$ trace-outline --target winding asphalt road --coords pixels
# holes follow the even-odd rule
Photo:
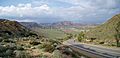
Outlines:
[[[72,39],[70,39],[62,43],[65,45],[67,45],[71,48],[75,50],[76,50],[84,55],[85,55],[92,58],[120,58],[120,49],[119,48],[117,49],[112,49],[98,46],[96,46],[88,44],[83,44],[76,41]]]

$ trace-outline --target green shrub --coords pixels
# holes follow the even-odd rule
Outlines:
[[[51,45],[48,43],[43,43],[39,46],[40,50],[41,48],[45,48],[47,45]]]
[[[41,54],[40,54],[39,58],[48,58],[48,56]]]
[[[9,56],[13,55],[13,50],[8,49],[7,51],[6,49],[5,56]]]
[[[14,50],[17,48],[15,43],[9,43],[7,45],[6,43],[6,47],[9,49]]]
[[[7,50],[7,48],[0,45],[0,53],[1,53]]]
[[[7,58],[13,55],[13,51],[15,50],[12,50],[7,47],[0,46],[0,57],[4,57],[3,58],[7,57]]]
[[[15,53],[15,58],[31,58],[31,56],[29,54],[24,51],[16,51],[18,50],[14,51]]]
[[[104,42],[99,42],[99,44],[104,44]]]
[[[17,50],[23,50],[25,49],[21,46],[17,46]]]
[[[11,41],[9,39],[5,39],[2,41],[9,43]]]
[[[52,44],[48,43],[43,43],[45,44],[41,44],[39,47],[39,48],[43,48],[44,50],[44,51],[48,52],[52,52],[56,49],[55,48]]]
[[[5,39],[2,41],[9,43],[15,43],[15,40],[14,42],[12,38],[11,40],[9,39]]]
[[[31,45],[35,45],[42,44],[40,42],[36,41],[31,41],[30,43]]]
[[[80,32],[82,33],[78,34],[77,38],[79,42],[80,41],[81,42],[85,37],[85,36],[84,32]]]
[[[116,46],[116,44],[114,43],[112,43],[111,46]]]
[[[46,53],[47,52],[51,52],[50,53],[54,51],[55,49],[55,47],[51,45],[47,45],[45,48]]]
[[[0,42],[4,41],[2,40],[4,39],[0,38]]]
[[[53,53],[52,58],[63,58],[63,57],[60,51],[59,50],[55,50]]]

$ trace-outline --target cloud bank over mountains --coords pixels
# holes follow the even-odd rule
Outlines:
[[[114,15],[120,13],[120,0],[1,0],[0,7],[0,18],[5,18],[13,20],[21,21],[36,22],[49,22],[64,21],[71,20],[69,21],[89,22],[100,23],[106,21],[106,19],[110,18]]]

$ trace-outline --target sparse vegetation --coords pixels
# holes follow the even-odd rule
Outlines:
[[[115,28],[116,34],[114,35],[115,37],[117,47],[119,47],[120,45],[120,41],[119,43],[120,39],[120,30],[119,32],[120,28],[120,20],[117,24],[117,26]]]
[[[40,34],[38,35],[42,35],[46,37],[46,38],[53,39],[57,39],[62,38],[66,36],[66,34],[58,29],[45,29],[38,28],[34,29],[34,30]]]
[[[27,51],[16,51],[18,50],[14,51],[15,53],[15,58],[33,58],[27,53],[25,52]]]
[[[4,26],[1,28],[0,29],[0,57],[7,58],[34,58],[38,57],[45,58],[51,58],[49,57],[56,58],[66,58],[66,55],[69,58],[69,57],[73,57],[75,56],[68,47],[61,46],[61,44],[62,42],[72,38],[76,37],[78,41],[83,42],[85,42],[87,38],[91,44],[92,43],[103,45],[105,44],[111,46],[115,46],[119,47],[120,45],[120,20],[116,17],[120,17],[120,15],[116,15],[118,16],[115,16],[110,20],[106,23],[97,27],[94,28],[96,29],[91,29],[91,30],[87,32],[83,30],[81,31],[79,31],[73,28],[68,27],[64,29],[64,28],[59,29],[55,28],[37,28],[31,29],[35,31],[34,32],[28,29],[17,22],[16,21],[2,20],[1,19],[0,26]],[[16,28],[10,28],[11,26]],[[75,30],[71,32],[68,32],[72,30]],[[66,29],[68,28],[69,30]],[[114,20],[115,19],[117,20]],[[10,27],[7,27],[8,26]]]
[[[63,38],[64,41],[70,39],[74,38],[73,37],[73,34],[67,34],[65,38],[64,36],[64,40]]]
[[[34,41],[36,40],[32,41],[29,43],[32,45],[37,45],[42,44],[38,41]]]
[[[81,31],[79,35],[78,33],[77,40],[81,42],[84,38],[85,40],[85,34],[82,32]]]
[[[120,28],[119,30],[120,26],[120,22],[119,24],[120,20],[120,14],[116,15],[109,20],[105,23],[92,29],[88,32],[85,33],[86,40],[87,39],[92,40],[89,42],[94,43],[100,42],[99,43],[99,44],[103,44],[104,41],[105,45],[109,45],[113,46],[113,43],[116,42],[116,46],[119,46],[119,40],[120,36],[119,38]],[[102,42],[101,43],[101,41],[102,41]]]
[[[63,58],[63,57],[62,53],[58,50],[55,50],[53,53],[53,54],[52,58]]]

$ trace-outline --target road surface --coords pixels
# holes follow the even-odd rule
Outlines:
[[[111,49],[99,46],[96,46],[88,44],[83,44],[76,41],[72,39],[68,40],[62,43],[65,45],[67,45],[73,49],[79,51],[77,52],[82,52],[82,54],[87,56],[89,57],[96,58],[120,58],[120,49],[119,48],[117,49]],[[87,55],[87,54],[88,54],[89,55]]]

